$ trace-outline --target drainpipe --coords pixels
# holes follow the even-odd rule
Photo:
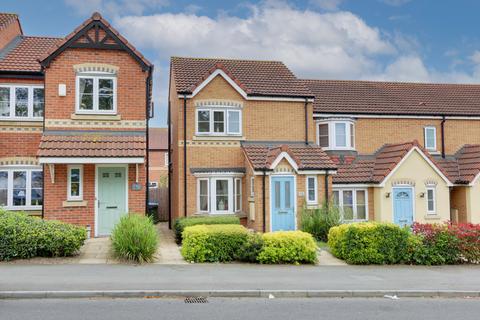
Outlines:
[[[442,158],[445,158],[445,131],[444,126],[446,119],[446,118],[443,114],[441,124],[441,147],[442,149],[441,154]]]
[[[305,98],[305,102],[304,106],[305,112],[305,144],[307,145],[309,144],[308,129],[308,100],[309,99]]]
[[[183,135],[184,137],[183,141],[184,145],[184,159],[183,163],[184,163],[183,167],[184,171],[184,216],[187,217],[187,142],[186,135],[187,131],[186,129],[187,119],[186,121],[187,111],[186,113],[187,99],[186,94],[184,94],[183,119]]]
[[[170,111],[171,105],[169,99],[168,104],[168,112],[167,116],[168,126],[168,151],[167,149],[168,155],[168,207],[168,226],[170,230],[172,228],[172,224],[171,219],[172,221],[171,208],[171,116]]]
[[[263,207],[263,231],[265,234],[266,230],[266,202],[265,204],[266,196],[265,187],[266,173],[266,169],[263,169],[262,184],[262,190],[263,196],[262,194],[263,199],[262,203]]]
[[[325,196],[326,206],[328,209],[329,205],[329,184],[328,182],[329,174],[328,170],[326,170],[325,175]]]
[[[42,163],[42,200],[42,204],[41,219],[44,219],[45,213],[45,185],[45,171],[46,165]],[[45,131],[45,124],[46,112],[45,108],[47,105],[47,95],[45,95],[46,88],[46,84],[44,68],[42,66],[42,72],[44,75],[43,81],[44,85],[44,108],[43,112],[42,129],[42,135]]]
[[[146,170],[146,188],[145,192],[146,196],[146,201],[145,214],[148,215],[149,211],[149,171],[150,173],[149,166],[149,125],[150,115],[151,115],[150,111],[153,106],[151,104],[151,86],[153,67],[150,67],[148,73],[146,81],[146,164],[145,162]]]

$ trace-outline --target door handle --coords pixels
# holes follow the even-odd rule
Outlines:
[[[116,209],[119,207],[117,206],[106,206],[107,209]]]
[[[288,214],[288,212],[286,211],[278,211],[278,214]]]

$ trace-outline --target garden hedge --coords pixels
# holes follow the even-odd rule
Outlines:
[[[0,209],[0,260],[26,259],[38,256],[49,257],[70,256],[76,254],[86,239],[86,232],[85,228],[57,221],[48,221],[19,212],[13,212],[5,211]]]
[[[185,217],[176,219],[173,227],[175,234],[176,242],[181,245],[182,241],[182,234],[185,228],[190,226],[199,225],[204,225],[227,224],[235,224],[240,225],[240,220],[237,216],[225,215],[223,216],[201,216]]]
[[[328,237],[328,243],[333,255],[344,260],[350,264],[395,264],[403,261],[409,247],[409,241],[410,233],[407,228],[401,228],[396,225],[387,223],[366,222],[368,223],[360,223],[344,224],[330,229]]]
[[[238,253],[238,250],[244,245],[247,240],[248,232],[246,228],[240,225],[198,225],[186,227],[183,233],[183,242],[181,252],[185,260],[195,262],[226,262],[234,260]]]
[[[257,257],[258,262],[266,264],[292,264],[315,263],[317,260],[317,246],[311,234],[300,231],[279,231],[275,232],[262,234],[263,242],[263,246]]]

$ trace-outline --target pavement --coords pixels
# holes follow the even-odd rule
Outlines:
[[[182,299],[173,299],[108,299],[24,300],[0,300],[0,320],[18,320],[22,319],[51,320],[79,320],[88,319],[119,320],[140,319],[145,320],[168,319],[206,319],[210,320],[239,319],[243,320],[318,319],[350,320],[355,319],[378,320],[401,320],[405,319],[414,320],[432,320],[451,319],[474,320],[478,319],[480,312],[480,304],[478,299],[368,299],[360,298],[340,299],[336,298],[322,299],[242,299],[207,298],[206,303],[187,303]]]
[[[437,297],[480,297],[480,266],[471,265],[434,267],[390,266],[281,266],[238,264],[227,264],[147,265],[80,265],[76,264],[54,265],[0,265],[0,298],[116,297],[177,296],[264,297],[272,294],[279,297],[381,297],[385,295],[395,295],[403,297],[416,297],[420,296]]]

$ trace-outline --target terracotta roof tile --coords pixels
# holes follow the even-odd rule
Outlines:
[[[18,20],[18,16],[17,14],[7,13],[0,13],[0,30],[4,29],[5,28],[9,25],[16,20]]]
[[[295,144],[282,144],[276,143],[262,144],[251,143],[253,144],[244,144],[242,147],[247,158],[255,170],[268,169],[281,152],[287,152],[296,163],[300,170],[307,170],[336,169],[336,165],[324,151],[320,147],[315,145]]]
[[[39,72],[41,71],[41,67],[38,61],[38,58],[47,51],[61,41],[61,38],[40,37],[24,36],[19,36],[12,41],[6,48],[4,54],[0,56],[0,71],[20,71]]]
[[[374,114],[409,115],[439,115],[480,116],[480,84],[444,84],[360,81],[318,80],[303,80],[304,84],[315,94],[314,111],[320,113]]]
[[[145,136],[131,135],[117,135],[101,133],[88,133],[75,135],[51,134],[46,133],[42,137],[37,156],[42,157],[144,157],[146,149],[146,141]]]
[[[190,94],[206,79],[216,70],[220,69],[226,73],[229,77],[249,95],[254,96],[273,96],[296,97],[314,97],[309,89],[299,80],[295,76],[282,62],[276,61],[265,61],[204,58],[191,58],[173,57],[171,60],[171,67],[175,80],[177,93],[183,93]]]
[[[436,159],[439,164],[448,172],[452,178],[452,181],[457,184],[467,184],[471,183],[480,172],[480,145],[464,145],[455,155],[446,157],[445,159],[440,158]]]
[[[149,128],[149,149],[158,150],[168,150],[168,128]]]

